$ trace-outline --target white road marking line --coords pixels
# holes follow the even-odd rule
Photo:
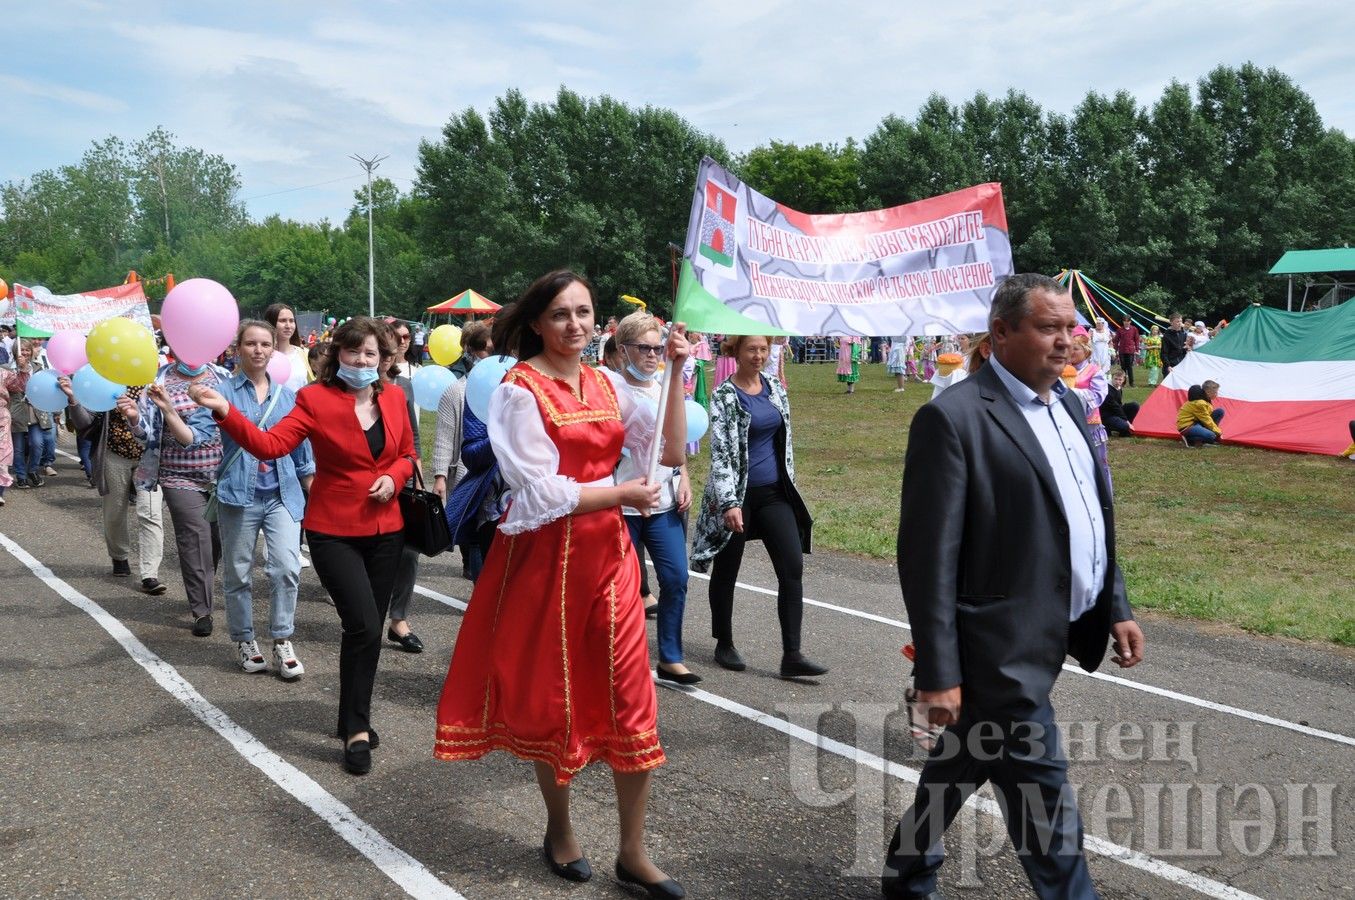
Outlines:
[[[0,532],[0,545],[61,597],[93,618],[164,690],[184,705],[194,716],[220,735],[248,762],[326,822],[336,834],[369,859],[385,875],[412,897],[433,900],[464,900],[463,896],[442,882],[420,862],[397,847],[306,774],[279,756],[200,694],[175,668],[160,658],[128,630],[118,619],[63,580],[9,537]]]
[[[1062,670],[1084,677],[1088,677],[1195,706],[1345,745],[1355,747],[1354,737],[1285,720],[1264,714],[1112,675],[1097,672],[1089,673],[1076,665],[1064,664]],[[908,623],[863,611],[812,599],[805,597],[804,603],[859,618],[911,631]],[[737,581],[736,586],[748,591],[775,597],[777,591]],[[690,576],[709,581],[710,576],[690,570]],[[646,564],[653,569],[653,563],[646,559]]]
[[[657,685],[716,707],[858,764],[865,765],[887,775],[912,784],[918,784],[921,772],[825,736],[738,702],[696,687],[673,685],[656,680]],[[1084,835],[1084,847],[1088,850],[1159,878],[1188,887],[1206,896],[1220,900],[1262,900],[1255,896],[1111,841],[1091,835]],[[468,609],[465,601],[416,584],[414,592],[462,611]],[[1003,813],[995,800],[976,794],[969,799],[980,812],[1000,818]]]

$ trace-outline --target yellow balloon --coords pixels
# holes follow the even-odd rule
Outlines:
[[[98,374],[117,384],[132,386],[144,385],[152,381],[158,368],[158,354],[154,339],[150,331],[142,325],[127,318],[119,317],[105,320],[94,327],[87,338],[86,351],[91,365]]]
[[[462,356],[461,337],[461,330],[456,326],[448,324],[435,328],[429,336],[428,345],[430,353],[434,361],[440,365],[450,365],[458,360]]]

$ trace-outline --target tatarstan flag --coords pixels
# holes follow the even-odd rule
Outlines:
[[[1223,441],[1286,451],[1338,455],[1352,443],[1348,424],[1355,419],[1355,302],[1316,312],[1290,313],[1257,306],[1249,307],[1203,348],[1191,351],[1150,396],[1134,421],[1135,434],[1177,438],[1176,417],[1190,387],[1211,379],[1221,385],[1217,405],[1226,411],[1221,426]]]

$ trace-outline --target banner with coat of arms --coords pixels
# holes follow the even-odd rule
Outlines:
[[[60,331],[76,331],[86,335],[100,321],[120,316],[130,318],[150,329],[152,324],[146,296],[139,281],[77,294],[55,295],[44,287],[14,284],[12,290],[13,313],[17,321],[20,336],[47,337]]]
[[[708,157],[699,168],[674,316],[694,331],[733,334],[858,335],[862,336],[972,333],[985,330],[995,286],[1014,271],[1000,183],[989,183],[889,209],[844,214],[810,215],[790,209],[748,187]]]

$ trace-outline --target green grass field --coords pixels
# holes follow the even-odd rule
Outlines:
[[[1350,575],[1355,554],[1355,464],[1339,459],[1226,446],[1191,450],[1174,441],[1131,438],[1111,440],[1110,459],[1115,480],[1119,555],[1133,605],[1139,608],[1235,626],[1252,632],[1355,646],[1355,579]],[[854,395],[845,396],[830,364],[790,365],[788,375],[794,425],[797,483],[816,519],[815,548],[881,559],[893,559],[902,468],[911,416],[931,395],[931,386],[911,382],[903,394],[893,394],[894,382],[882,365],[866,365]],[[691,460],[694,486],[699,495],[709,459],[704,454]],[[425,451],[431,450],[433,416],[424,414]],[[1147,388],[1126,389],[1126,400],[1144,400]]]

